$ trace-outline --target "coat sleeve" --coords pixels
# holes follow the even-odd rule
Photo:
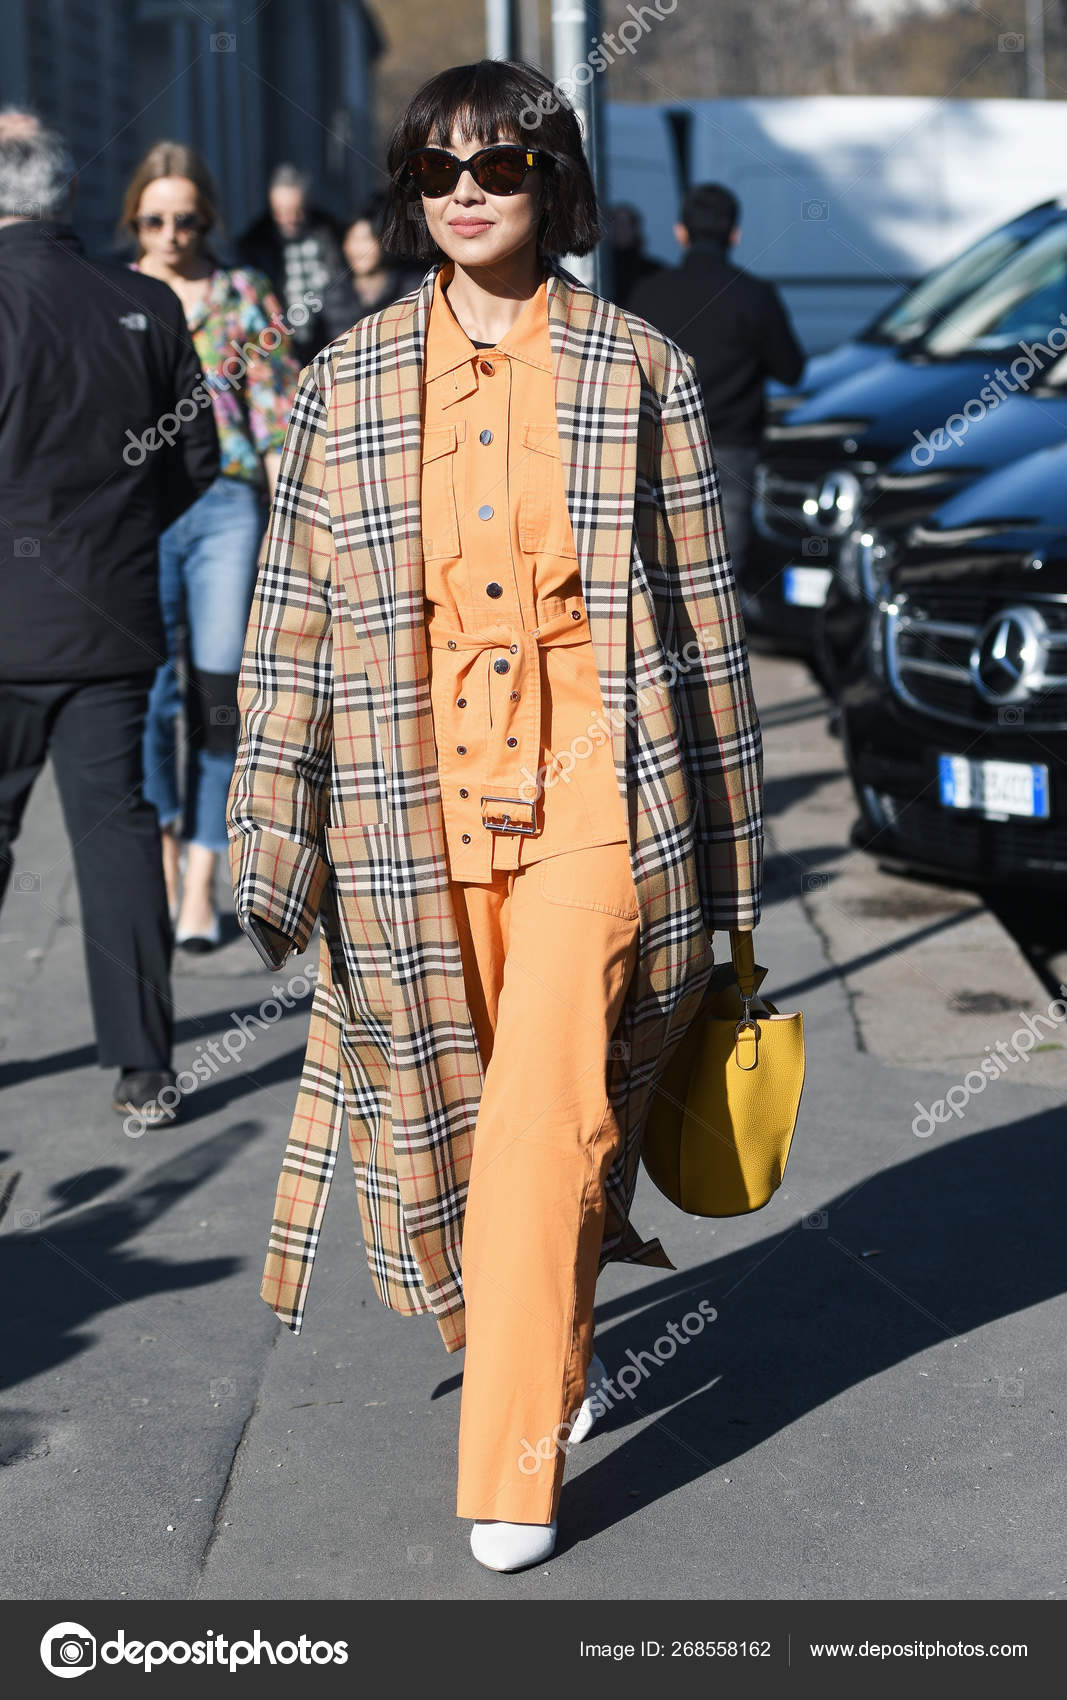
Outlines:
[[[762,782],[763,760],[761,732],[751,684],[746,636],[723,526],[718,477],[709,443],[702,395],[691,357],[674,348],[677,367],[658,418],[654,498],[660,521],[655,590],[662,617],[664,643],[674,656],[672,693],[682,741],[685,769],[693,809],[695,849],[706,929],[752,929],[760,917],[763,850]]]
[[[236,914],[246,931],[250,915],[267,922],[292,939],[294,950],[304,951],[313,929],[329,870],[323,856],[323,827],[326,821],[332,760],[332,589],[335,555],[329,508],[324,488],[324,457],[331,367],[320,355],[302,372],[286,435],[268,525],[260,552],[258,574],[238,682],[239,740],[226,813]]]

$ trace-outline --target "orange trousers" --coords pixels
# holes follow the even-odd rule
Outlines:
[[[604,1182],[622,1137],[605,1089],[609,1046],[636,959],[639,921],[627,846],[622,842],[570,850],[512,870],[497,870],[491,884],[452,883],[466,989],[485,1069],[464,1218],[461,1255],[466,1335],[459,1429],[457,1516],[471,1519],[547,1523],[557,1515],[569,1426],[581,1404],[593,1345],[593,1305],[604,1222]]]

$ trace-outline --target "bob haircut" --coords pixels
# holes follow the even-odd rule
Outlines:
[[[424,145],[450,148],[452,129],[456,124],[465,143],[511,141],[545,150],[551,158],[542,161],[543,209],[537,233],[539,255],[587,255],[603,236],[595,188],[583,148],[580,127],[573,109],[543,72],[521,61],[487,59],[442,71],[419,87],[394,129],[386,155],[391,184],[382,235],[383,248],[400,259],[437,260],[443,253],[428,231],[420,195],[404,162],[408,152]]]

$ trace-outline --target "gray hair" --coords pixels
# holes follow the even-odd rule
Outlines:
[[[290,163],[284,163],[277,166],[271,174],[269,181],[269,190],[277,187],[296,188],[306,193],[310,186],[311,179],[309,173]]]
[[[71,184],[75,170],[73,160],[63,137],[57,132],[44,126],[31,132],[7,134],[0,126],[0,217],[33,219],[64,218],[69,210]]]

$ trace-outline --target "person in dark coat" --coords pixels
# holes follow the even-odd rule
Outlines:
[[[639,282],[627,304],[630,310],[648,319],[692,355],[703,395],[715,462],[719,472],[725,526],[735,579],[742,576],[750,528],[754,477],[764,421],[764,379],[771,377],[789,386],[799,379],[805,358],[776,287],[730,262],[728,251],[740,238],[739,202],[724,185],[709,183],[692,187],[685,196],[680,220],[674,227],[675,237],[686,253],[682,263]]]
[[[266,274],[285,311],[308,291],[321,297],[345,269],[341,248],[342,227],[330,213],[308,202],[309,175],[292,164],[282,164],[272,173],[268,191],[269,207],[242,235],[236,244],[239,261]],[[293,351],[301,366],[313,357],[324,341],[317,312],[302,326],[292,326]]]
[[[387,255],[382,246],[380,231],[387,198],[380,194],[367,201],[344,233],[342,243],[345,270],[325,289],[318,330],[323,347],[367,315],[391,304],[421,284],[422,272]]]
[[[639,210],[632,203],[618,202],[608,208],[608,236],[611,252],[611,297],[619,306],[629,306],[634,291],[640,282],[664,269],[663,262],[649,255],[645,250],[643,224]]]
[[[41,127],[0,135],[0,510],[6,522],[0,537],[0,902],[12,878],[13,849],[32,787],[50,753],[73,853],[99,1063],[122,1071],[112,1098],[115,1108],[144,1124],[175,1120],[170,967],[172,940],[156,812],[143,798],[142,737],[149,688],[167,652],[158,592],[157,544],[160,533],[210,486],[218,473],[219,450],[211,403],[178,297],[165,284],[118,265],[92,263],[68,220],[72,162],[61,136]],[[51,873],[29,869],[15,875],[14,887],[48,905],[57,899]]]

